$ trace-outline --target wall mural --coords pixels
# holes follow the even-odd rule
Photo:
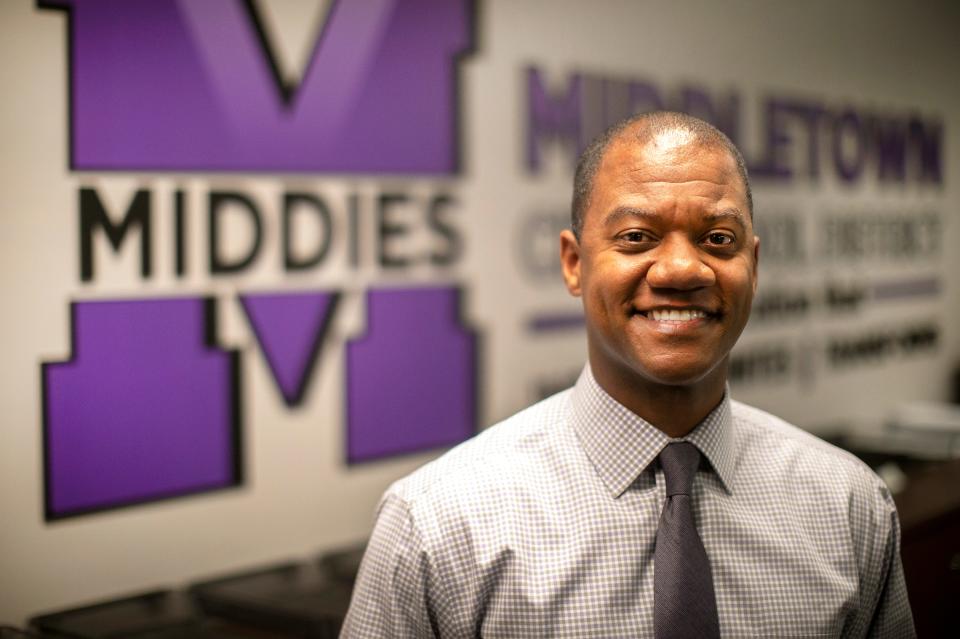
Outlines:
[[[459,170],[458,59],[472,50],[473,4],[468,0],[332,2],[316,30],[314,45],[300,82],[284,78],[258,3],[239,0],[148,0],[140,1],[40,0],[39,7],[66,11],[69,46],[69,167],[75,172],[209,172],[334,173],[452,176]],[[73,303],[71,359],[42,365],[46,519],[50,520],[241,484],[244,478],[242,367],[250,353],[219,348],[216,337],[217,298],[83,300]],[[206,191],[207,264],[189,264],[191,210],[188,186],[165,192],[149,183],[145,186],[130,193],[125,207],[112,211],[108,197],[92,182],[78,187],[80,283],[95,285],[105,269],[103,249],[137,252],[144,283],[157,275],[158,199],[167,197],[173,208],[172,265],[177,279],[203,269],[210,279],[245,273],[262,261],[264,237],[280,236],[283,267],[273,280],[325,264],[334,234],[348,236],[347,268],[358,269],[371,261],[386,272],[401,273],[422,264],[440,270],[459,260],[462,239],[452,220],[458,201],[448,188],[420,198],[399,181],[375,194],[352,193],[341,203],[315,191],[285,192],[276,209],[242,189]],[[477,337],[461,319],[459,285],[405,286],[357,291],[365,304],[366,329],[362,337],[328,346],[346,349],[345,462],[354,463],[457,444],[477,431]],[[340,290],[258,290],[234,291],[282,401],[292,411],[302,404],[343,294]],[[418,230],[434,240],[414,254],[397,248],[404,236]],[[308,224],[320,229],[316,243],[305,250],[296,246],[297,229]],[[227,237],[237,225],[253,230],[245,244]],[[412,230],[398,215],[415,211],[421,228]],[[364,255],[370,227],[376,248]]]

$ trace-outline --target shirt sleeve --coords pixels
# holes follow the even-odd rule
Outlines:
[[[388,493],[381,502],[375,526],[360,566],[349,609],[341,631],[340,639],[390,637],[408,637],[413,639],[425,637],[438,637],[435,620],[429,609],[428,596],[429,579],[428,562],[422,539],[411,517],[407,504],[398,496]]]
[[[886,534],[882,538],[882,560],[879,567],[878,592],[876,598],[876,605],[871,616],[866,636],[870,638],[901,638],[908,639],[917,637],[907,593],[900,553],[900,525],[895,505],[886,486],[879,489],[882,504],[879,510],[878,517]]]

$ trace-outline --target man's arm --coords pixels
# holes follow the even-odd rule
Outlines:
[[[375,526],[360,567],[349,610],[341,632],[341,638],[400,637],[418,638],[440,636],[428,605],[429,568],[422,538],[411,517],[406,503],[395,495],[387,494],[381,503]]]
[[[879,567],[877,601],[865,636],[872,638],[898,638],[908,639],[917,637],[907,594],[900,552],[900,525],[895,505],[888,490],[884,487],[880,491],[880,508],[878,514],[880,529],[887,533],[879,538],[882,543],[882,560]]]

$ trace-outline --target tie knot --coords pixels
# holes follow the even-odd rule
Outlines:
[[[666,487],[666,496],[670,497],[679,494],[690,495],[693,481],[700,459],[700,452],[694,445],[688,442],[675,442],[667,445],[661,452],[659,456],[665,479]]]

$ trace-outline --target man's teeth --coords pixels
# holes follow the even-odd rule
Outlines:
[[[656,321],[675,321],[682,322],[706,317],[706,313],[702,310],[688,309],[661,309],[649,311],[649,316]]]

